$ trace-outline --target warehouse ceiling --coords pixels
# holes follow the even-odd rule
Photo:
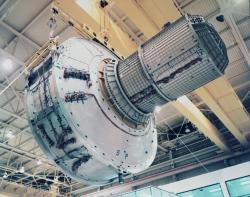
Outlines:
[[[0,0],[0,124],[0,193],[15,195],[25,192],[34,194],[38,196],[47,196],[73,194],[80,195],[91,192],[104,191],[103,195],[115,190],[120,191],[149,184],[161,184],[180,179],[196,174],[208,172],[228,165],[232,165],[249,160],[249,150],[243,146],[210,107],[194,92],[186,96],[190,99],[215,127],[225,142],[226,146],[230,147],[231,152],[224,152],[207,137],[192,123],[187,119],[170,103],[156,110],[159,146],[157,155],[153,164],[149,169],[142,173],[131,176],[125,177],[125,184],[121,185],[117,183],[101,187],[93,186],[88,186],[67,177],[50,162],[42,152],[34,139],[28,126],[24,108],[25,70],[25,66],[36,52],[48,42],[51,30],[47,24],[51,16],[51,7],[52,1],[48,0],[33,1],[29,0]],[[231,1],[215,0],[173,0],[179,11],[179,15],[186,13],[203,15],[213,25],[220,34],[227,46],[230,64],[226,70],[225,76],[238,96],[248,114],[250,110],[250,7],[248,0]],[[120,27],[136,45],[145,41],[147,36],[126,13],[122,13],[117,6],[113,6],[108,13],[108,20],[112,21]],[[61,20],[59,15],[56,19],[56,26],[54,32],[54,36],[58,35],[61,41],[73,36],[79,36],[70,24]],[[158,21],[163,19],[151,16],[146,7],[141,6],[151,21]],[[164,10],[161,6],[161,0],[154,0],[156,9],[163,15]],[[142,5],[146,0],[133,0],[135,4]],[[226,15],[225,21],[219,22],[221,13]],[[92,195],[97,197],[97,192]],[[199,170],[191,173],[195,169]]]

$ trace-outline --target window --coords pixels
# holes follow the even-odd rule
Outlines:
[[[148,188],[146,188],[135,191],[135,195],[136,193],[135,197],[145,197],[143,196],[148,197],[152,197],[151,192],[151,190],[149,186]]]
[[[230,195],[230,197],[250,197],[250,176],[245,176],[247,177],[238,178],[233,180],[227,181],[226,182],[227,187]]]
[[[167,191],[162,190],[158,188],[152,187],[148,187],[141,189],[127,193],[117,196],[115,197],[178,197],[175,194],[167,192]]]
[[[221,189],[220,184],[216,184],[214,185],[208,186],[192,190],[185,192],[177,194],[182,197],[224,197],[224,196]]]

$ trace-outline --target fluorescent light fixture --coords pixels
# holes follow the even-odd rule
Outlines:
[[[42,163],[41,159],[38,159],[37,161],[37,165],[41,165]]]
[[[6,171],[3,176],[4,179],[8,177],[8,175]]]
[[[11,71],[13,67],[13,61],[12,60],[8,58],[8,59],[3,60],[2,65],[3,69],[7,71]]]
[[[22,167],[20,167],[19,171],[20,173],[24,173],[25,170],[23,165]]]
[[[221,188],[215,188],[217,189],[213,189],[209,191],[211,193],[221,191]]]
[[[250,180],[246,180],[248,181],[244,181],[239,184],[241,185],[246,185],[250,184]]]
[[[188,126],[186,126],[185,131],[185,133],[190,133],[191,131]]]
[[[7,133],[6,136],[7,138],[11,139],[15,137],[15,136],[11,131]]]
[[[50,192],[53,193],[57,192],[58,190],[58,186],[54,184],[53,183],[50,187]]]
[[[185,103],[187,100],[188,99],[186,95],[182,96],[181,96],[177,98],[178,101],[182,103]]]
[[[157,113],[159,113],[162,108],[158,106],[156,106],[154,111]]]
[[[58,182],[58,176],[55,176],[54,179],[55,182]]]

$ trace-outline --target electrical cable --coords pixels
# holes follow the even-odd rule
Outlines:
[[[199,164],[200,162],[201,167],[207,172],[209,172],[209,171],[202,162],[189,148],[182,139],[178,137],[176,133],[171,127],[168,123],[165,123],[170,130],[174,133],[176,134],[178,140],[180,140],[180,141],[187,149],[193,157]]]
[[[36,59],[33,60],[29,65],[25,67],[25,69],[18,74],[4,89],[0,92],[0,97],[9,87],[10,89],[10,86],[14,84],[24,73],[29,72],[28,69],[32,67],[33,63],[35,62],[37,58],[40,58],[47,49],[48,48],[45,48]]]
[[[177,134],[171,126],[166,122],[164,124],[175,134],[178,140],[180,140],[180,141],[190,153],[193,157],[201,166],[206,172],[210,172],[209,171],[202,162],[189,148],[181,138],[180,137],[179,138]],[[186,119],[185,117],[183,122],[187,120]]]

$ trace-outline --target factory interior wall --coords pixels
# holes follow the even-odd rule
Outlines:
[[[225,197],[230,197],[229,193],[227,189],[226,182],[227,181],[238,178],[248,176],[250,175],[250,162],[246,162],[241,164],[219,170],[205,174],[186,179],[168,184],[160,186],[158,187],[160,188],[170,192],[177,193],[188,191],[195,189],[204,187],[220,183],[221,188]]]

